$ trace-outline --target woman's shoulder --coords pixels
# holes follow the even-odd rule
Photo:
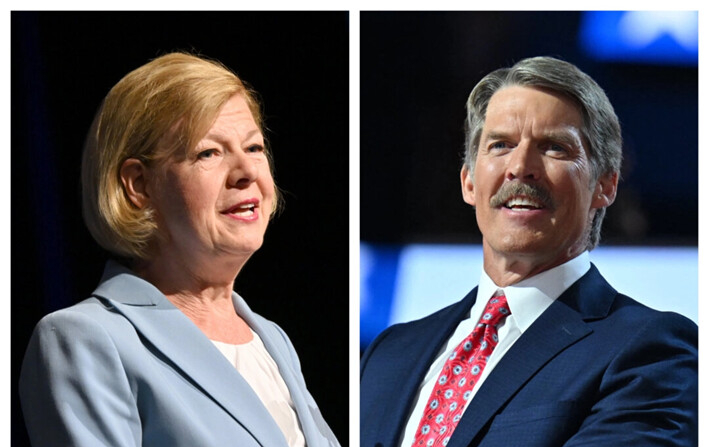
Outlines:
[[[44,338],[48,337],[64,339],[70,342],[77,343],[87,340],[94,340],[98,338],[105,338],[115,339],[117,334],[123,334],[134,332],[130,323],[114,309],[110,301],[92,296],[71,306],[51,312],[43,317],[37,324],[34,330],[35,337]]]
[[[104,318],[110,313],[111,305],[107,301],[93,295],[90,296],[70,306],[53,311],[43,317],[41,321],[47,320],[60,321],[67,319],[81,318],[81,316],[96,318]]]

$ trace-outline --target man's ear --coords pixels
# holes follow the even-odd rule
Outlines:
[[[461,185],[462,195],[465,202],[475,207],[475,197],[474,190],[473,177],[468,166],[464,165],[461,170]]]
[[[617,172],[600,176],[596,183],[594,190],[591,207],[596,209],[610,206],[614,201],[616,196],[619,177]]]
[[[147,179],[148,169],[140,160],[133,158],[128,158],[122,165],[119,174],[125,191],[130,200],[138,209],[142,209],[149,204],[150,198],[147,189]]]

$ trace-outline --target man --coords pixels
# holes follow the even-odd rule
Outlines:
[[[571,64],[547,56],[522,60],[511,68],[493,71],[474,88],[467,103],[466,155],[461,177],[463,199],[475,208],[477,222],[483,236],[484,269],[478,286],[462,300],[421,320],[389,327],[369,347],[361,359],[361,446],[462,446],[688,446],[697,445],[697,326],[678,314],[654,311],[615,291],[590,262],[588,252],[597,245],[605,209],[615,201],[622,155],[620,126],[609,100],[595,81]]]

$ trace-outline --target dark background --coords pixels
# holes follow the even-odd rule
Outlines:
[[[600,62],[591,58],[579,48],[578,34],[582,12],[363,12],[360,19],[361,115],[360,158],[360,226],[361,241],[386,247],[409,243],[481,243],[472,208],[462,201],[459,177],[464,139],[465,102],[471,90],[482,77],[494,69],[510,66],[522,58],[542,55],[555,56],[575,64],[603,86],[619,117],[623,130],[625,159],[616,203],[608,209],[601,244],[646,245],[697,245],[698,206],[698,120],[697,67]]]
[[[11,17],[11,184],[12,446],[29,446],[17,396],[17,381],[22,358],[33,327],[43,315],[86,298],[97,285],[108,255],[96,245],[83,224],[80,208],[80,160],[83,141],[101,99],[122,76],[155,57],[174,50],[195,51],[225,63],[259,92],[265,105],[265,120],[275,161],[276,181],[285,193],[285,211],[271,223],[262,249],[256,253],[239,275],[235,287],[255,311],[283,326],[298,351],[306,381],[324,416],[343,445],[348,443],[348,124],[349,28],[347,12],[171,12],[12,12]]]

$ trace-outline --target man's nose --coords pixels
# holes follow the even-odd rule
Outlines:
[[[542,163],[541,155],[538,150],[534,147],[532,142],[526,141],[522,141],[511,151],[509,161],[507,168],[506,176],[508,180],[518,179],[519,180],[538,180],[542,170]]]

